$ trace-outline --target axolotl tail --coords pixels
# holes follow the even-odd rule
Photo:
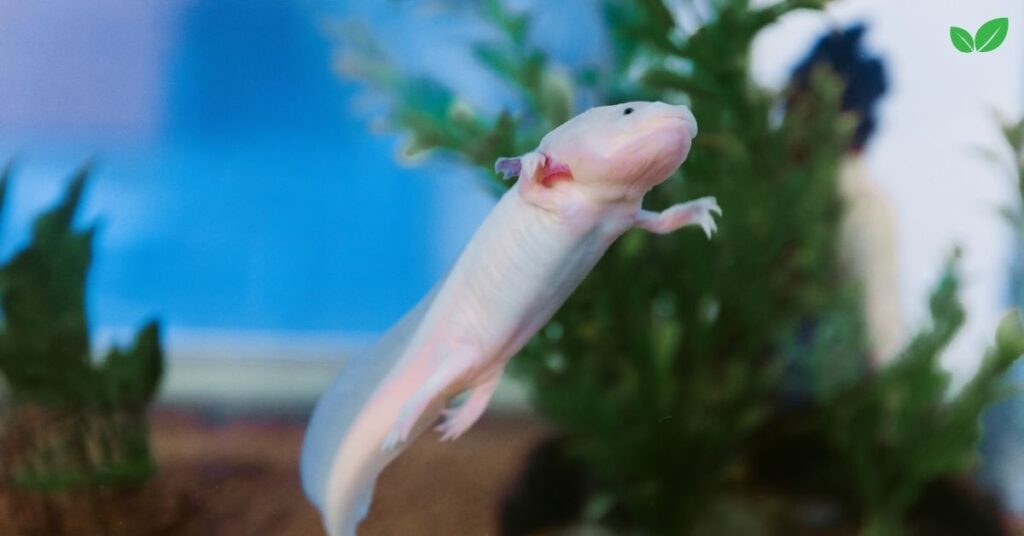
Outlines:
[[[390,414],[397,413],[401,401],[380,396],[380,388],[396,370],[401,370],[412,340],[436,293],[436,288],[370,349],[346,363],[334,383],[318,402],[308,425],[301,454],[300,471],[304,492],[321,513],[326,528],[331,536],[354,536],[356,527],[368,512],[377,476],[400,452],[400,448],[383,450],[380,443],[393,424]]]
[[[375,452],[370,445],[359,445],[355,438],[364,435],[357,425],[358,417],[347,423],[338,409],[353,403],[344,395],[352,393],[342,382],[350,377],[344,374],[334,386],[322,399],[315,410],[309,425],[304,442],[301,460],[301,474],[304,491],[314,505],[320,510],[325,528],[330,536],[356,536],[355,528],[368,512],[376,478],[372,466],[383,466],[387,463],[373,460],[382,454],[378,447]]]
[[[355,536],[357,527],[368,513],[373,496],[377,476],[397,453],[383,452],[375,442],[364,442],[357,439],[361,427],[357,426],[353,428],[353,435],[344,440],[333,459],[324,464],[330,468],[323,472],[329,476],[321,489],[306,489],[307,494],[320,510],[325,529],[330,536]],[[304,472],[311,470],[315,463],[304,467]]]

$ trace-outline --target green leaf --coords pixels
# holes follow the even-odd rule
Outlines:
[[[98,369],[104,391],[105,401],[112,407],[126,407],[141,408],[152,400],[158,388],[163,371],[163,355],[158,324],[152,320],[138,333],[133,347],[127,350],[113,348]]]
[[[997,329],[997,346],[1006,353],[1011,355],[1015,358],[1024,354],[1024,325],[1020,311],[1015,310],[1005,314],[1003,318],[1000,322]]]
[[[981,26],[978,30],[974,38],[975,44],[979,52],[989,52],[998,48],[1004,41],[1008,33],[1008,18],[1003,17],[990,20]]]
[[[574,92],[571,78],[564,73],[553,70],[548,70],[542,74],[539,92],[541,111],[544,116],[551,125],[560,125],[572,117],[573,101]]]
[[[969,32],[962,28],[954,26],[950,26],[950,37],[953,44],[956,49],[964,53],[971,53],[974,49],[974,40]]]
[[[488,43],[482,43],[473,47],[473,54],[477,60],[496,74],[508,81],[516,81],[519,76],[519,70],[514,59],[509,51],[500,46]]]
[[[79,206],[87,179],[91,171],[91,163],[86,163],[76,172],[63,197],[56,207],[37,218],[33,225],[33,239],[37,241],[51,240],[65,233],[70,232],[72,221]]]
[[[98,365],[91,360],[85,301],[85,290],[95,232],[95,226],[79,231],[74,229],[73,220],[81,201],[89,170],[88,164],[80,169],[57,205],[36,218],[30,242],[0,266],[0,312],[4,321],[0,325],[0,370],[16,401],[64,408],[141,407],[151,400],[159,379],[163,360],[156,324],[149,325],[140,334],[134,347],[126,351],[114,349],[109,359]],[[6,184],[5,177],[0,183],[0,196]]]
[[[1012,123],[1004,124],[1002,128],[1005,138],[1013,149],[1019,152],[1024,150],[1024,118],[1022,120],[1016,123]]]

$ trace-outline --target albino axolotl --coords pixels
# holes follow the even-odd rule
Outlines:
[[[506,177],[519,176],[478,229],[447,276],[367,353],[348,364],[314,410],[303,446],[301,469],[304,490],[320,511],[330,536],[351,536],[369,508],[376,477],[416,435],[442,416],[438,429],[445,441],[460,437],[482,416],[508,361],[548,321],[616,239],[633,226],[663,235],[689,225],[699,225],[709,237],[716,229],[714,213],[722,214],[713,196],[682,203],[657,213],[641,209],[642,196],[673,174],[686,158],[698,126],[689,108],[657,102],[633,102],[590,109],[546,134],[536,150],[518,157],[498,159],[495,168]],[[447,407],[460,393],[467,393],[461,405]]]

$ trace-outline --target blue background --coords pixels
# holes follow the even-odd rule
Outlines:
[[[90,311],[94,326],[117,332],[156,314],[172,327],[242,331],[367,333],[383,330],[424,293],[450,263],[492,201],[474,172],[435,159],[413,166],[395,163],[399,137],[371,133],[370,125],[386,107],[377,94],[334,73],[340,21],[366,23],[402,68],[435,76],[487,111],[514,104],[511,92],[471,59],[468,43],[489,36],[468,2],[346,2],[315,0],[70,0],[5,0],[0,7],[6,37],[0,37],[0,162],[15,156],[18,165],[5,213],[0,248],[5,255],[24,242],[31,217],[54,202],[74,170],[91,157],[96,164],[81,222],[103,221],[90,288]],[[535,40],[564,63],[596,62],[603,56],[598,13],[591,2],[577,0],[533,10]]]
[[[24,241],[31,216],[52,203],[77,165],[93,157],[96,163],[82,224],[103,215],[89,294],[95,325],[127,327],[155,313],[176,326],[250,330],[321,330],[372,331],[381,329],[427,289],[443,264],[431,247],[439,181],[429,179],[431,172],[394,166],[396,138],[368,135],[367,116],[351,113],[356,87],[332,74],[332,44],[318,24],[329,11],[321,4],[275,0],[223,0],[206,2],[142,2],[143,7],[108,1],[89,11],[52,16],[51,7],[21,1],[22,32],[36,32],[35,42],[50,43],[73,57],[46,57],[45,48],[36,52],[33,63],[1,62],[0,100],[18,101],[18,109],[7,109],[0,122],[0,161],[17,155],[17,169],[5,213],[3,249],[8,253]],[[165,39],[132,34],[139,11]],[[79,72],[68,72],[69,64],[84,64]],[[104,27],[126,36],[104,35]]]

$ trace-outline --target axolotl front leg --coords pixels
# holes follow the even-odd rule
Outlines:
[[[718,229],[713,214],[721,215],[722,212],[715,198],[710,196],[675,205],[659,213],[643,210],[639,210],[635,218],[634,225],[658,234],[667,234],[689,225],[699,225],[709,238]]]

